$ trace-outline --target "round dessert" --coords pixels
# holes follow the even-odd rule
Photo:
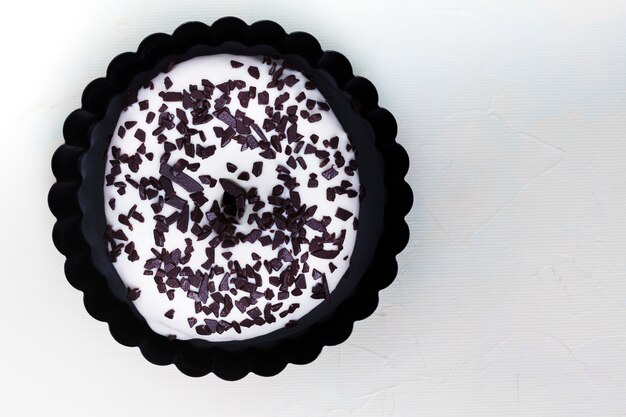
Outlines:
[[[371,315],[378,304],[378,292],[392,283],[398,271],[396,256],[408,242],[409,230],[404,219],[412,204],[412,191],[403,179],[409,167],[408,155],[395,140],[398,129],[393,114],[379,106],[376,88],[367,79],[354,75],[349,59],[337,52],[323,50],[314,36],[303,32],[286,33],[276,22],[260,21],[250,25],[231,16],[212,23],[186,22],[171,34],[155,33],[145,38],[134,52],[124,52],[111,60],[103,77],[93,80],[84,88],[80,107],[67,116],[63,129],[64,142],[51,158],[55,181],[47,201],[57,220],[52,233],[55,245],[66,258],[65,271],[68,282],[83,293],[83,306],[93,318],[107,323],[113,339],[126,346],[136,346],[149,362],[160,365],[173,364],[187,376],[201,376],[212,373],[223,379],[237,380],[249,373],[266,376],[276,375],[287,365],[313,362],[324,346],[336,345],[348,339],[355,322]]]
[[[249,339],[291,326],[330,296],[348,269],[358,230],[359,199],[363,194],[356,163],[355,148],[324,97],[311,80],[279,58],[222,54],[194,57],[170,67],[139,89],[121,113],[107,152],[104,189],[107,253],[128,291],[128,296],[153,331],[170,338],[224,341]]]

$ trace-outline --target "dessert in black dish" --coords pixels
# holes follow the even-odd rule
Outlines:
[[[262,20],[249,26],[237,18],[223,18],[210,26],[196,22],[183,24],[172,35],[153,34],[143,41],[136,52],[121,54],[110,63],[106,77],[92,81],[84,91],[81,108],[69,115],[64,126],[65,142],[53,156],[53,169],[57,181],[50,191],[49,204],[57,219],[53,234],[54,243],[67,258],[65,271],[69,282],[84,293],[85,307],[94,318],[107,322],[114,338],[126,346],[137,346],[149,361],[162,365],[174,363],[185,375],[200,376],[212,372],[224,379],[238,379],[250,372],[271,377],[290,363],[310,363],[325,345],[339,344],[349,336],[354,322],[370,315],[376,308],[379,290],[392,283],[397,271],[395,257],[409,241],[404,217],[412,205],[412,193],[403,179],[410,163],[404,149],[394,141],[398,129],[392,115],[378,106],[376,89],[366,79],[354,76],[349,61],[340,53],[323,51],[313,36],[300,32],[288,34],[276,23]]]

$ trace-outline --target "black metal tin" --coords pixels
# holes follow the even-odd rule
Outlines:
[[[111,60],[105,77],[94,80],[83,90],[82,107],[68,115],[63,128],[64,142],[53,155],[52,168],[57,181],[49,192],[49,206],[57,220],[53,232],[54,244],[66,256],[65,273],[70,284],[84,292],[84,306],[94,318],[108,323],[111,334],[120,343],[127,346],[138,346],[146,359],[158,365],[174,364],[184,373],[191,376],[201,376],[211,372],[224,379],[237,380],[250,372],[266,376],[277,375],[288,363],[303,364],[313,361],[325,346],[341,343],[348,338],[354,322],[370,315],[378,304],[378,292],[393,281],[397,272],[395,257],[407,244],[409,233],[404,218],[412,205],[412,193],[404,178],[409,166],[408,154],[395,141],[397,126],[392,114],[378,106],[376,89],[367,79],[353,75],[349,61],[337,52],[323,51],[314,37],[304,32],[287,33],[275,22],[261,21],[249,26],[238,18],[229,17],[218,20],[211,26],[197,22],[184,23],[170,35],[159,33],[148,36],[140,44],[136,53],[124,53]],[[300,319],[297,326],[243,341],[219,342],[170,340],[152,331],[132,304],[126,301],[126,289],[106,255],[103,237],[105,223],[103,192],[105,156],[126,93],[152,78],[172,62],[180,62],[198,55],[229,53],[244,55],[278,55],[314,80],[356,147],[361,183],[366,187],[366,196],[361,203],[359,219],[360,223],[350,268],[328,300]]]

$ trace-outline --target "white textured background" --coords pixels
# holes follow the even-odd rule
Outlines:
[[[626,410],[626,2],[622,0],[336,1],[77,1],[13,2],[0,12],[0,73],[1,171],[0,295],[0,416],[379,416],[625,416]],[[371,79],[379,90],[382,103],[396,115],[400,128],[399,139],[413,159],[408,179],[415,192],[415,206],[409,217],[412,240],[401,258],[398,280],[382,294],[377,313],[357,326],[347,343],[326,349],[310,366],[292,366],[271,379],[252,376],[232,384],[211,376],[199,379],[186,378],[174,368],[151,366],[136,350],[117,345],[104,325],[90,318],[82,307],[81,295],[64,281],[62,256],[52,247],[50,235],[53,219],[46,206],[46,193],[53,180],[49,167],[50,155],[61,142],[61,126],[65,116],[79,104],[81,90],[91,79],[102,76],[111,57],[134,48],[145,35],[157,31],[169,32],[186,20],[212,20],[231,13],[250,21],[272,17],[289,31],[306,30],[317,36],[324,48],[342,51],[354,64],[355,72]]]

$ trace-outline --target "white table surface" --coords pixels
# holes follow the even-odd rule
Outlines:
[[[555,0],[403,1],[343,0],[289,1],[60,0],[11,2],[0,13],[1,56],[0,67],[0,144],[1,235],[0,355],[0,416],[377,416],[625,416],[626,408],[626,3],[622,0],[581,1]],[[357,325],[347,343],[325,349],[316,362],[306,366],[292,366],[272,379],[252,376],[231,384],[212,376],[190,379],[171,367],[157,367],[144,360],[136,349],[123,347],[112,339],[105,325],[87,316],[79,293],[64,280],[63,258],[51,244],[52,217],[45,200],[53,178],[49,168],[51,154],[60,143],[64,116],[79,105],[82,88],[91,80],[102,75],[111,57],[134,48],[144,36],[157,31],[169,32],[188,19],[210,22],[223,15],[238,15],[249,22],[270,17],[290,31],[308,30],[327,48],[343,52],[353,62],[355,72],[369,78],[379,89],[381,102],[397,116],[400,140],[413,160],[408,179],[415,193],[415,205],[409,217],[412,239],[400,258],[400,273],[394,284],[383,292],[375,315]]]

